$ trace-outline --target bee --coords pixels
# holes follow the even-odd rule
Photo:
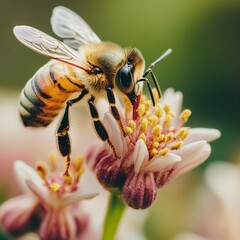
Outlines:
[[[51,59],[47,64],[40,68],[26,84],[21,93],[19,103],[19,111],[23,124],[28,127],[47,127],[57,115],[64,110],[63,115],[56,132],[57,142],[58,149],[63,157],[67,157],[67,166],[64,174],[68,176],[68,170],[70,163],[71,146],[69,132],[69,110],[70,106],[88,96],[87,100],[96,133],[102,141],[107,141],[117,157],[115,149],[104,126],[100,120],[98,112],[95,103],[98,98],[107,97],[112,113],[125,137],[125,133],[119,112],[116,106],[115,93],[118,96],[127,96],[133,106],[136,103],[144,81],[147,85],[154,104],[154,100],[150,84],[146,76],[150,73],[158,90],[159,96],[161,95],[160,89],[155,76],[152,71],[152,67],[154,66],[172,51],[170,49],[150,65],[150,66],[144,74],[145,64],[144,59],[140,51],[135,48],[123,48],[116,44],[111,42],[102,42],[100,39],[83,19],[74,12],[62,6],[55,7],[51,19],[52,28],[55,34],[63,39],[62,42],[35,28],[23,25],[15,26],[13,32],[19,41],[29,48]],[[72,96],[77,93],[79,93],[78,97],[74,98]]]

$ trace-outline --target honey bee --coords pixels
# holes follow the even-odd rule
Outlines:
[[[51,59],[47,64],[40,68],[26,84],[20,96],[19,107],[20,115],[24,125],[31,127],[44,127],[50,124],[55,117],[65,108],[63,115],[56,133],[58,148],[63,157],[67,157],[67,166],[65,175],[68,175],[68,171],[70,160],[71,147],[69,133],[69,107],[88,95],[88,104],[96,132],[99,137],[102,141],[107,141],[116,156],[115,149],[110,140],[107,132],[103,124],[99,119],[98,111],[95,105],[95,100],[106,96],[110,106],[113,115],[122,130],[123,134],[125,134],[119,113],[115,103],[115,93],[119,96],[127,96],[133,105],[137,100],[139,94],[142,90],[142,84],[146,82],[154,103],[150,84],[146,76],[150,73],[152,77],[160,95],[160,89],[155,76],[152,71],[152,67],[170,53],[170,49],[154,62],[150,66],[144,74],[145,62],[140,50],[133,48],[123,48],[116,44],[111,42],[102,42],[89,26],[82,18],[72,11],[62,6],[54,7],[51,23],[54,33],[63,39],[62,42],[35,28],[23,25],[14,27],[14,33],[18,40],[29,48]],[[79,93],[78,97],[72,99],[72,94]]]

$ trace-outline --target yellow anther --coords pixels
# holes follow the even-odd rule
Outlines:
[[[152,134],[154,137],[158,137],[160,134],[162,130],[162,127],[159,125],[158,125],[154,127],[152,131]]]
[[[181,140],[182,140],[186,139],[189,134],[189,132],[188,128],[184,127],[180,129],[176,134],[176,139]]]
[[[68,185],[72,184],[73,179],[71,175],[64,175],[64,183]]]
[[[133,131],[137,130],[136,129],[136,122],[134,120],[130,120],[128,121],[128,125],[131,129],[132,128]]]
[[[148,119],[147,118],[143,118],[141,121],[140,126],[140,132],[145,132],[147,128],[148,124]]]
[[[165,140],[165,136],[162,134],[158,135],[160,136],[154,137],[154,141],[156,141],[160,143],[164,141]]]
[[[162,108],[160,106],[156,106],[155,109],[155,115],[159,118],[163,117],[162,116]]]
[[[169,151],[169,149],[167,148],[163,148],[165,149],[161,149],[158,153],[158,155],[163,156],[165,156]]]
[[[78,172],[76,172],[76,178],[78,182],[79,180],[79,179],[83,173],[84,172],[84,168],[82,168],[84,167],[80,168]]]
[[[61,188],[59,184],[57,183],[52,183],[50,186],[50,190],[54,192],[58,192],[60,189]]]
[[[150,100],[147,100],[142,103],[145,105],[145,111],[147,112],[152,106],[152,104]]]
[[[159,104],[160,100],[158,92],[156,88],[153,88],[152,91],[154,99],[156,104]]]
[[[45,179],[46,175],[48,171],[48,169],[46,165],[43,161],[38,161],[35,166],[35,168],[37,172],[42,179]]]
[[[126,96],[125,98],[124,96],[123,101],[126,111],[127,112],[131,111],[132,107],[132,105],[130,101]]]
[[[174,136],[172,132],[169,132],[165,137],[165,142],[166,144],[172,141]]]
[[[145,143],[146,141],[146,135],[143,133],[141,133],[138,139],[142,139]]]
[[[151,155],[157,155],[158,153],[157,149],[156,148],[152,148],[151,151]]]
[[[49,156],[50,165],[50,169],[51,171],[55,171],[57,167],[56,160],[56,154],[53,152],[51,152]]]
[[[176,150],[180,149],[183,145],[183,141],[180,141],[174,144],[169,148],[172,150]]]
[[[154,115],[150,115],[148,118],[149,124],[149,126],[154,126],[158,124],[159,122],[159,121],[158,117]]]
[[[75,171],[79,171],[82,167],[83,162],[84,158],[81,156],[79,156],[75,159],[74,164],[74,169]]]
[[[172,119],[172,115],[171,114],[167,114],[164,120],[163,125],[165,127],[171,126],[170,125]]]
[[[170,105],[166,104],[166,106],[165,104],[163,108],[164,110],[167,115],[170,111]]]
[[[137,107],[137,112],[139,116],[143,116],[145,112],[145,105],[143,104],[139,104],[138,109]]]
[[[190,111],[192,110],[186,109],[180,114],[180,120],[185,123],[186,122],[187,122],[192,112]]]
[[[128,135],[133,133],[133,129],[130,127],[126,127],[125,130],[126,134],[128,134]]]
[[[155,141],[153,142],[152,143],[152,147],[157,148],[159,146],[159,142]]]

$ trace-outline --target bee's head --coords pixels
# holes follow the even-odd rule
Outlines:
[[[126,95],[133,105],[136,101],[139,93],[142,89],[142,83],[140,82],[137,83],[137,80],[142,76],[145,64],[144,65],[144,60],[140,52],[136,49],[131,49],[133,50],[126,50],[127,56],[127,61],[118,71],[116,75],[116,84],[120,91]]]

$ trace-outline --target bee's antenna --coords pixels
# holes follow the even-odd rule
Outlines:
[[[152,68],[166,57],[172,52],[172,49],[168,49],[167,51],[162,54],[159,58],[152,63],[151,64],[148,69],[147,69],[143,75],[143,79],[144,78],[150,73],[155,85],[156,86],[159,97],[160,99],[162,95],[160,87],[156,77],[152,71]]]
[[[139,82],[143,82],[146,83],[150,94],[150,96],[154,107],[155,105],[155,101],[154,96],[152,90],[152,88],[147,78],[142,78],[138,80],[137,83]]]

